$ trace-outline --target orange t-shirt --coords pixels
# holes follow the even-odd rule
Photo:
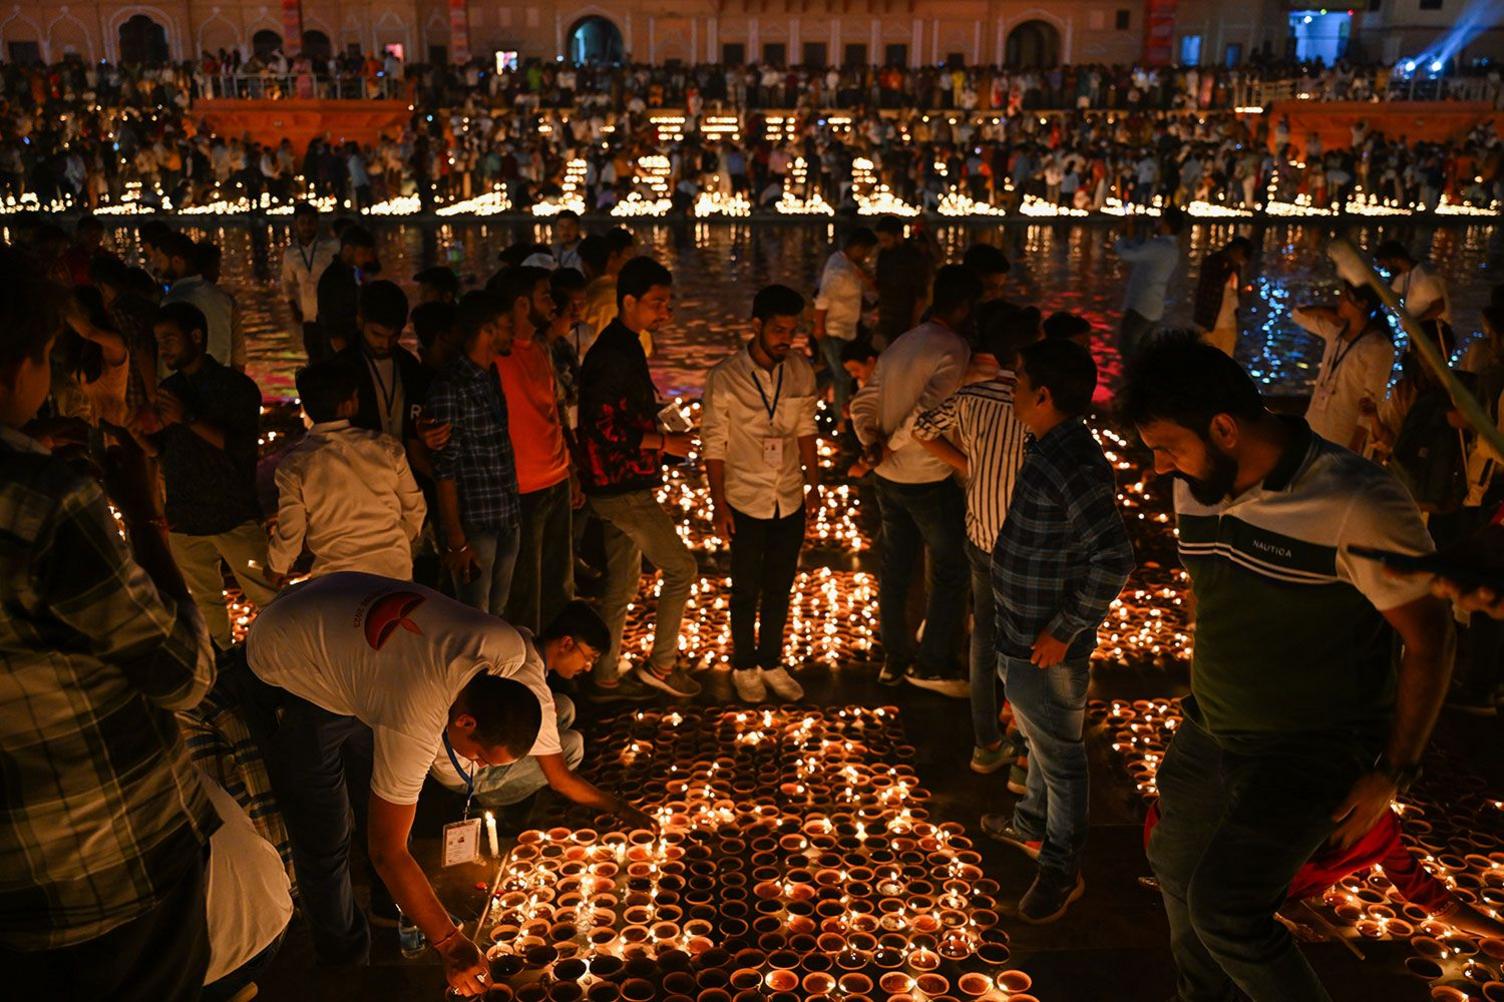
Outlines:
[[[520,339],[513,342],[510,356],[497,356],[494,363],[506,402],[509,433],[514,453],[519,493],[525,494],[552,487],[564,480],[569,475],[569,460],[557,405],[554,370],[548,349],[541,341]]]

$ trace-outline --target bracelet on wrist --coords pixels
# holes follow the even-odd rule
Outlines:
[[[431,945],[437,951],[446,943],[452,939],[460,933],[460,929],[457,925],[447,934],[439,939],[432,942]]]

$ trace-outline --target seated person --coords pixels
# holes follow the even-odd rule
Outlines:
[[[574,773],[585,752],[582,734],[570,727],[575,717],[575,706],[568,696],[535,685],[544,712],[537,744],[529,755],[508,765],[482,766],[442,751],[435,759],[429,774],[444,787],[463,794],[467,789],[466,775],[472,776],[476,801],[485,807],[502,807],[519,803],[547,785],[567,800],[618,815],[636,827],[656,827],[651,817],[600,790]],[[574,601],[566,605],[538,637],[535,645],[529,631],[519,630],[528,648],[529,665],[540,666],[539,681],[547,670],[567,679],[586,673],[610,643],[610,632],[601,617],[584,601]]]

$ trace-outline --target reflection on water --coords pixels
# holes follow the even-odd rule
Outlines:
[[[706,369],[739,343],[756,289],[778,281],[810,294],[838,231],[834,222],[801,221],[796,223],[643,223],[637,227],[641,245],[673,269],[676,282],[675,321],[658,339],[652,366],[662,392],[697,395]],[[1187,228],[1187,263],[1172,284],[1168,322],[1188,325],[1197,267],[1201,257],[1239,231],[1251,236],[1260,250],[1248,275],[1255,291],[1246,301],[1238,359],[1277,393],[1301,393],[1309,386],[1320,358],[1320,344],[1287,320],[1292,306],[1333,295],[1337,278],[1321,251],[1331,226],[1295,223],[1266,225],[1198,224]],[[1097,355],[1107,373],[1118,369],[1112,336],[1119,318],[1126,270],[1111,249],[1128,224],[1099,222],[1001,226],[967,222],[935,226],[936,236],[948,259],[956,259],[973,240],[999,243],[1014,262],[1008,298],[1037,305],[1046,313],[1067,309],[1090,318],[1098,329]],[[278,286],[278,265],[289,231],[284,223],[235,224],[191,230],[196,237],[210,236],[224,248],[223,284],[238,297],[245,317],[251,372],[268,398],[291,397],[293,373],[302,360],[300,338],[293,333],[290,312]],[[1393,237],[1406,241],[1419,258],[1428,258],[1449,282],[1459,334],[1475,332],[1491,286],[1504,280],[1504,238],[1496,225],[1442,225],[1401,221],[1351,226],[1347,235],[1366,248]],[[519,239],[548,241],[548,224],[463,221],[443,224],[411,222],[375,226],[383,273],[414,293],[412,275],[432,263],[451,263],[468,287],[482,283],[493,272],[499,251]],[[116,247],[129,255],[137,246],[133,229],[122,227],[113,234]]]

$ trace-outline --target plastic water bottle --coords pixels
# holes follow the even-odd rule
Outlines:
[[[398,913],[399,917],[398,928],[400,951],[403,957],[409,959],[415,959],[422,956],[427,946],[425,936],[416,924],[404,913],[399,908]]]

